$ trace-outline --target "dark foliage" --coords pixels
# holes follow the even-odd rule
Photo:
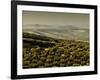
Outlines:
[[[27,33],[23,33],[23,67],[24,69],[29,68],[38,68],[55,67],[59,67],[76,66],[88,66],[90,64],[89,55],[90,55],[89,50],[89,44],[90,43],[86,42],[71,40],[67,40],[55,39],[47,37],[31,34]]]

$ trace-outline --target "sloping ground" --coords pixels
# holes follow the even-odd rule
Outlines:
[[[65,40],[57,39],[41,36],[36,35],[32,34],[24,33],[23,36],[23,67],[24,69],[31,68],[38,68],[55,67],[59,67],[76,66],[88,66],[90,64],[89,57],[89,44],[90,43],[86,42],[71,40]]]
[[[82,26],[76,25],[78,26],[72,25],[60,25],[62,24],[58,25],[52,25],[48,24],[48,25],[43,24],[45,25],[41,24],[29,24],[27,25],[23,25],[23,30],[24,32],[28,32],[43,36],[46,36],[59,39],[63,39],[76,40],[80,40],[89,41],[89,31],[90,33],[89,29],[89,25],[80,25]]]

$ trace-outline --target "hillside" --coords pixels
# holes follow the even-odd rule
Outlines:
[[[24,31],[23,36],[23,67],[24,69],[31,68],[37,68],[56,67],[60,67],[77,66],[88,66],[90,64],[89,57],[90,53],[89,52],[89,43],[87,42],[79,41],[71,40],[67,40],[54,38],[43,36],[38,35],[31,33],[25,33]]]
[[[89,29],[88,25],[86,26],[82,26],[68,25],[50,25],[36,24],[32,24],[28,25],[23,25],[23,31],[25,32],[29,32],[37,35],[44,36],[52,37],[53,38],[64,39],[67,40],[65,39],[74,40],[80,40],[89,41]]]

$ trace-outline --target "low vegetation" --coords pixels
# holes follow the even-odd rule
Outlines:
[[[88,66],[90,62],[89,61],[89,54],[90,56],[89,49],[89,44],[90,43],[81,41],[69,40],[55,39],[53,38],[41,36],[33,34],[25,33],[23,33],[23,67],[24,69],[31,68],[38,68],[55,67],[60,67],[77,66]]]

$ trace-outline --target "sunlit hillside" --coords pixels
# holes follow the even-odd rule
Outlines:
[[[89,41],[89,28],[87,24],[87,27],[81,26],[66,25],[47,25],[35,24],[31,24],[29,25],[24,25],[23,30],[23,32],[28,32],[29,34],[29,32],[37,35],[49,37],[61,39],[70,40],[76,40]]]

